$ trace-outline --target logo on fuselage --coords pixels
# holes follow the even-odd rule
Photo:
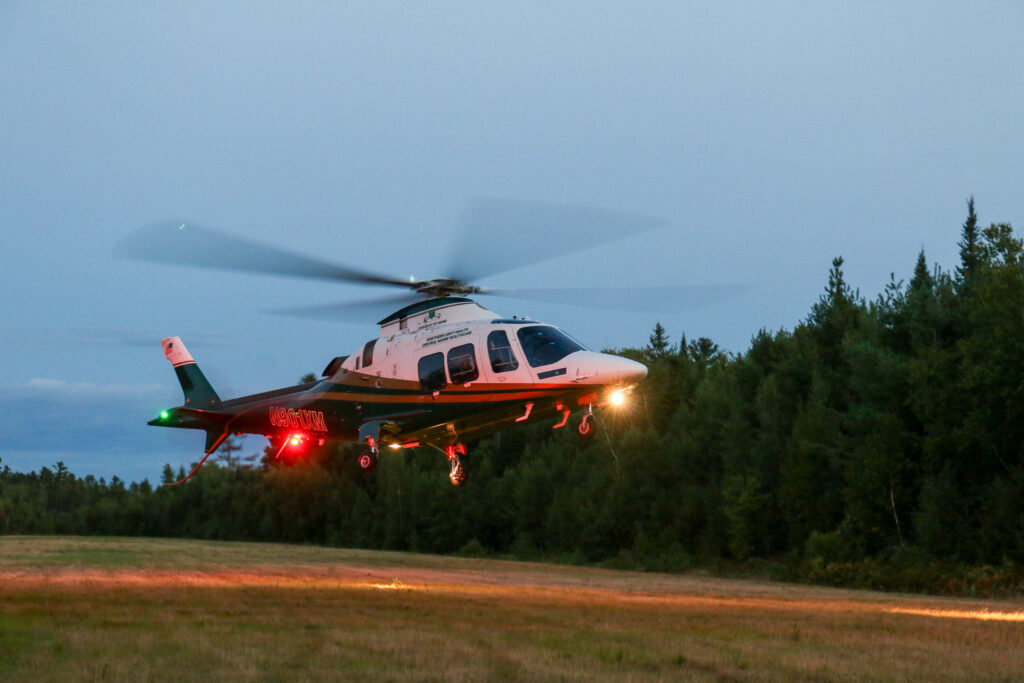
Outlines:
[[[442,318],[440,313],[436,311],[429,311],[422,319],[420,325],[422,327],[438,325],[446,323],[448,321]]]
[[[328,432],[323,412],[319,411],[287,409],[280,407],[269,407],[269,414],[271,426],[293,428],[299,428],[308,430]]]

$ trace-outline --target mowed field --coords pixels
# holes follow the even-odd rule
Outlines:
[[[1021,680],[1024,676],[1024,601],[991,602],[932,598],[681,575],[646,574],[563,566],[298,546],[120,538],[0,537],[0,677],[26,680],[357,679],[412,680],[516,679],[527,680]]]

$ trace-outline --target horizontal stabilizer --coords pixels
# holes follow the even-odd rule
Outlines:
[[[229,413],[202,410],[185,407],[178,407],[166,410],[161,415],[147,423],[152,426],[159,426],[222,431],[224,427],[234,416]]]

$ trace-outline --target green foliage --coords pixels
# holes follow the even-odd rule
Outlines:
[[[650,374],[626,412],[603,413],[601,436],[587,444],[548,422],[508,431],[469,446],[467,487],[449,486],[443,458],[428,450],[384,454],[375,476],[359,474],[352,447],[323,448],[298,461],[275,460],[273,449],[244,459],[229,449],[184,486],[172,488],[74,477],[62,463],[29,475],[0,470],[0,533],[119,534],[276,541],[476,555],[491,554],[664,570],[735,560],[790,559],[793,576],[816,581],[886,588],[972,591],[1020,581],[1024,539],[1024,244],[1006,224],[979,229],[972,199],[960,240],[961,262],[952,276],[918,255],[907,285],[893,275],[879,298],[868,304],[846,280],[841,257],[833,260],[824,293],[793,331],[758,331],[746,352],[729,356],[704,336],[672,346],[662,325],[656,324],[646,347],[617,352],[648,364]],[[160,482],[172,483],[185,475],[165,465]]]

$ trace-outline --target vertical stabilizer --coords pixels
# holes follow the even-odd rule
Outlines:
[[[162,341],[163,350],[166,358],[171,362],[183,390],[186,406],[196,409],[208,409],[219,404],[220,399],[179,337],[172,337]]]

